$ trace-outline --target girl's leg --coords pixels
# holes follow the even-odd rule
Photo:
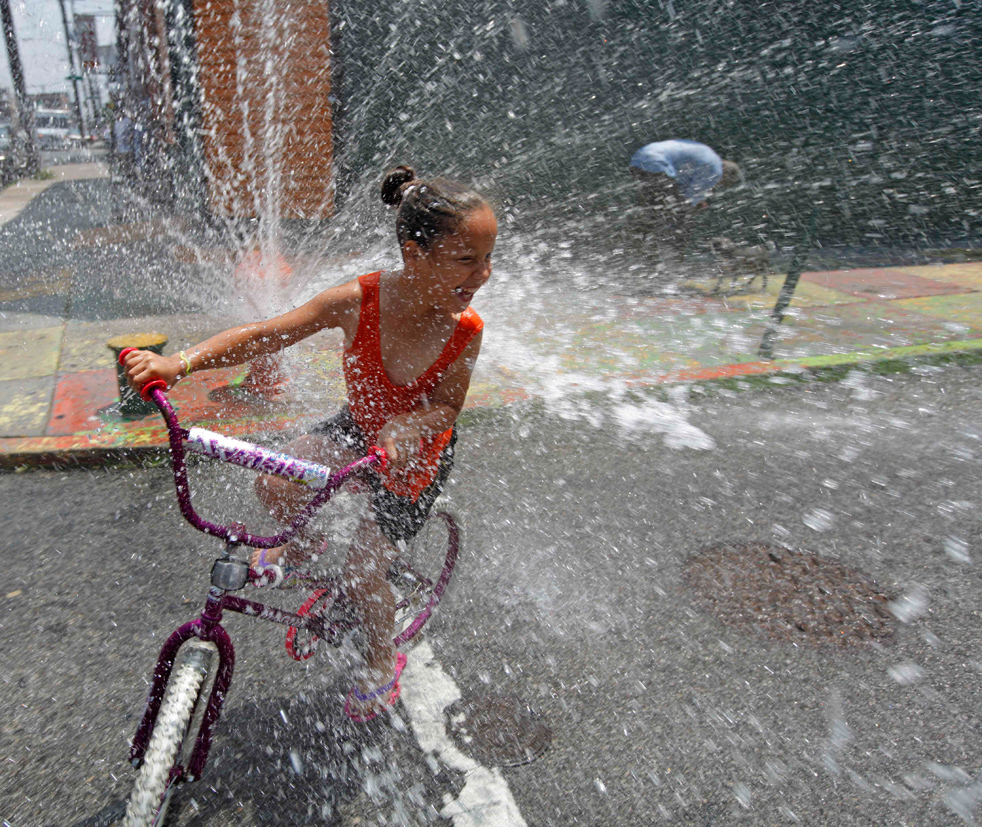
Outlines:
[[[364,654],[365,667],[357,682],[359,691],[363,696],[389,683],[395,674],[396,654],[392,641],[395,610],[394,594],[387,579],[387,573],[398,551],[381,533],[374,519],[367,515],[360,522],[348,554],[344,578],[345,593],[359,612],[365,640]],[[378,712],[389,705],[390,694],[362,702],[353,697],[349,700],[355,710],[363,716]]]
[[[279,477],[264,475],[256,480],[256,493],[259,500],[265,505],[276,520],[285,524],[311,499],[312,493],[310,489]],[[327,436],[305,435],[289,443],[285,450],[287,454],[320,463],[334,469],[340,468],[356,459],[354,452],[342,448]],[[265,559],[267,563],[299,564],[305,560],[318,549],[324,538],[309,526],[290,543],[277,549],[266,550]],[[252,556],[252,565],[258,565],[261,553],[258,549]]]

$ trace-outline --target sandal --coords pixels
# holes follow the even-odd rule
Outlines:
[[[352,708],[352,699],[364,703],[389,693],[389,697],[385,702],[385,706],[393,707],[398,699],[401,690],[399,679],[408,661],[405,654],[397,651],[396,658],[395,676],[389,683],[365,694],[361,693],[357,687],[353,687],[349,692],[345,702],[344,712],[351,720],[357,723],[366,723],[378,717],[381,710],[374,711],[364,714]]]

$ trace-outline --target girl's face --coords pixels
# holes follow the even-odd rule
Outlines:
[[[490,278],[492,266],[491,261],[497,233],[496,219],[491,209],[485,206],[472,211],[463,220],[455,232],[435,239],[428,249],[418,248],[419,261],[429,273],[430,296],[435,304],[444,305],[455,312],[460,312],[468,306],[476,293]]]

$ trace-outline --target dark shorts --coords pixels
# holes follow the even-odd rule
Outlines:
[[[394,544],[401,540],[410,541],[422,527],[435,501],[441,492],[452,469],[457,430],[455,425],[450,441],[441,454],[436,477],[414,503],[412,499],[394,493],[385,487],[379,474],[370,469],[366,472],[365,477],[372,491],[372,502],[375,519],[384,536]],[[361,455],[365,455],[369,447],[362,432],[351,416],[348,408],[344,407],[340,412],[330,419],[314,427],[309,433],[313,435],[326,436],[343,448],[350,449]]]

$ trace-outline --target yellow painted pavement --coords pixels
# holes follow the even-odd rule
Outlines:
[[[63,327],[59,326],[0,333],[0,381],[6,381],[42,377],[52,375],[58,370]]]
[[[714,296],[712,290],[716,283],[716,279],[685,282],[682,287],[709,298],[715,298],[728,307],[756,310],[769,310],[773,308],[786,278],[785,274],[769,274],[766,289],[759,289],[759,279],[754,285],[756,289],[743,293],[737,293],[727,296]],[[798,282],[790,307],[808,307],[831,306],[861,301],[857,297],[804,281]]]
[[[916,312],[934,318],[943,319],[949,322],[962,325],[978,333],[982,333],[982,292],[918,298],[893,301],[891,305]]]
[[[46,377],[6,381],[0,381],[0,436],[9,437],[27,437],[43,435],[47,424],[55,381],[54,374]]]

